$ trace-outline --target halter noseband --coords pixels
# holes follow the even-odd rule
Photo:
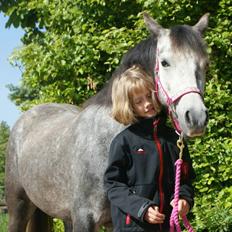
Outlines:
[[[161,101],[159,95],[159,89],[160,91],[164,97],[167,105],[168,107],[168,112],[169,116],[171,119],[177,132],[180,134],[182,130],[181,129],[178,121],[176,112],[174,108],[174,106],[181,97],[190,93],[197,93],[201,95],[201,91],[198,88],[194,87],[189,87],[178,93],[173,96],[170,97],[167,92],[164,88],[160,80],[159,73],[159,61],[158,56],[159,58],[159,51],[157,47],[156,59],[155,70],[155,91],[157,100],[161,103]],[[176,116],[174,117],[173,118],[173,113]]]

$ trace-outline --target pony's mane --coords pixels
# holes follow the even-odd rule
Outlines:
[[[133,48],[128,51],[123,57],[120,64],[116,70],[115,70],[110,79],[105,85],[102,90],[99,91],[96,95],[92,97],[84,103],[83,108],[85,108],[90,105],[111,106],[112,102],[111,97],[113,80],[118,77],[126,70],[134,65],[139,65],[146,72],[153,76],[154,74],[153,69],[154,71],[155,61],[155,54],[157,41],[155,37],[151,36],[145,40],[142,41]]]
[[[182,52],[194,51],[195,55],[200,58],[204,59],[207,57],[206,52],[206,48],[205,44],[204,44],[201,36],[200,33],[195,32],[190,26],[186,25],[179,25],[172,27],[170,30],[170,37],[172,45],[172,48],[177,51]]]
[[[146,72],[150,75],[154,77],[154,71],[156,55],[157,38],[153,34],[150,37],[142,41],[124,55],[120,64],[113,74],[111,78],[101,91],[100,91],[94,96],[87,100],[83,106],[85,108],[90,105],[111,106],[112,102],[111,97],[112,86],[113,80],[119,76],[127,69],[135,65],[139,65]],[[206,59],[207,56],[206,53],[205,45],[202,40],[200,33],[194,32],[190,26],[184,25],[178,25],[170,28],[170,37],[173,49],[179,52],[187,52],[190,50],[194,51],[195,55],[200,58]]]

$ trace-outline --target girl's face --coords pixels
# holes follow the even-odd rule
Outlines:
[[[147,118],[155,116],[156,114],[154,107],[152,98],[152,94],[150,90],[146,88],[144,88],[140,90],[142,91],[136,92],[135,91],[132,95],[132,103],[135,114],[139,117]]]

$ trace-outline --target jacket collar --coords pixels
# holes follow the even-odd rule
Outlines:
[[[154,126],[154,122],[159,121],[157,126],[160,128],[161,127],[165,124],[166,118],[163,118],[162,115],[157,115],[157,116],[149,118],[139,118],[137,122],[129,127],[128,129],[133,133],[137,134],[137,135],[147,139],[149,139],[153,140]]]

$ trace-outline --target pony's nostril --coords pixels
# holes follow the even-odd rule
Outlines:
[[[208,110],[206,110],[205,113],[206,114],[205,123],[204,125],[206,126],[208,124],[209,116]]]
[[[185,119],[188,124],[192,123],[191,122],[190,115],[190,111],[186,111],[185,115]]]
[[[207,125],[208,121],[208,112],[207,110],[203,111],[201,111],[201,114],[198,113],[190,109],[191,110],[186,111],[185,116],[185,120],[188,125],[188,126],[193,127],[205,127]]]

